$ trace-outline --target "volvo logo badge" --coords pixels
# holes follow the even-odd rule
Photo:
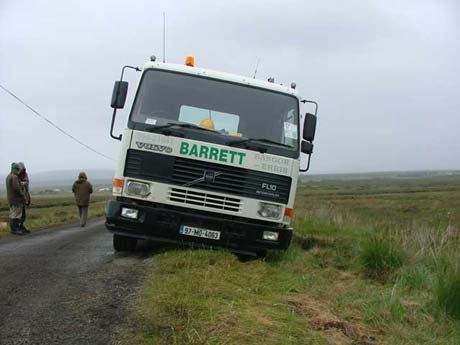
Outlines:
[[[194,180],[183,185],[184,186],[186,187],[191,186],[197,184],[201,182],[210,183],[214,183],[216,177],[222,174],[222,172],[218,172],[210,170],[205,170],[202,177],[198,179]]]
[[[204,182],[208,183],[212,183],[214,182],[216,177],[222,173],[218,172],[205,170],[204,173],[203,178],[204,176]]]

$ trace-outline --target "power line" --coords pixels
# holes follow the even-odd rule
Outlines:
[[[14,98],[19,102],[29,109],[38,116],[52,126],[65,135],[69,137],[81,145],[93,152],[103,157],[112,161],[116,161],[114,159],[94,149],[88,145],[84,143],[54,123],[36,110],[30,106],[24,101],[17,96],[11,91],[5,87],[1,84],[0,83],[0,88],[1,88],[7,93]]]

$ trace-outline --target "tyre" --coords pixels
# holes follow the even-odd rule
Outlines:
[[[113,237],[113,246],[114,250],[119,252],[126,251],[134,251],[136,248],[137,243],[137,239],[135,238],[114,234]]]
[[[236,255],[239,261],[243,262],[247,262],[259,259],[263,259],[265,258],[267,254],[267,250],[260,250],[253,252],[253,254],[246,254],[236,253]]]
[[[260,250],[256,252],[256,257],[262,259],[266,257],[268,252],[266,251],[268,250]]]

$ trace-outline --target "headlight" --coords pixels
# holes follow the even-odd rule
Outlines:
[[[147,197],[150,193],[150,185],[147,183],[140,182],[134,181],[128,181],[127,186],[127,193],[133,195],[144,197]]]
[[[279,236],[279,233],[277,232],[268,231],[264,231],[262,236],[264,240],[277,241]]]
[[[271,204],[265,203],[259,203],[259,208],[258,213],[261,217],[275,219],[280,219],[282,214],[282,206],[278,205]]]
[[[126,208],[122,208],[121,212],[121,216],[126,218],[133,219],[137,219],[138,217],[138,210],[134,209]]]

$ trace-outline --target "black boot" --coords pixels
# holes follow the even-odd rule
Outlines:
[[[18,219],[10,219],[10,223],[11,233],[17,235],[23,235],[24,233],[20,227],[20,220]]]
[[[31,231],[24,227],[20,228],[20,229],[24,234],[28,234],[32,232]]]
[[[14,219],[9,219],[8,221],[10,229],[10,231],[13,235],[14,234],[16,230],[15,225]]]
[[[23,233],[27,234],[30,233],[30,230],[29,230],[25,227],[23,223],[20,224],[20,228],[23,232]]]

